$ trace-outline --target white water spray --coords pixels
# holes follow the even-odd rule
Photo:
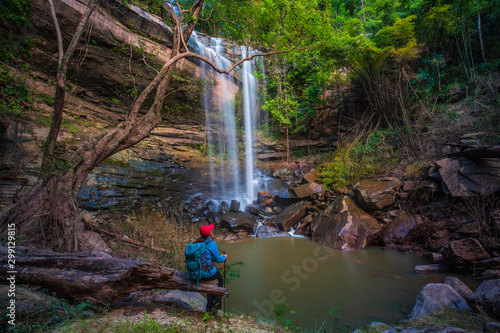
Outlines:
[[[256,67],[254,61],[246,61],[241,66],[241,70],[237,74],[241,81],[241,89],[243,112],[244,138],[244,181],[240,176],[239,153],[236,118],[235,101],[236,91],[233,76],[218,73],[203,61],[200,65],[201,71],[201,78],[205,83],[205,90],[203,94],[203,103],[205,108],[208,152],[210,157],[210,172],[212,197],[221,195],[223,199],[231,199],[235,198],[243,202],[250,203],[256,198],[256,187],[253,145],[254,140],[253,133],[257,111],[258,87],[258,81],[253,74]],[[228,69],[231,65],[223,45],[223,40],[219,38],[202,37],[193,32],[194,40],[198,49],[199,54],[208,58],[218,67],[222,69]],[[246,57],[248,53],[248,47],[240,46],[241,57]],[[220,183],[220,190],[215,186]],[[213,155],[218,155],[215,159]]]
[[[255,63],[253,62],[247,61],[243,63],[242,73],[243,89],[244,126],[245,130],[245,185],[248,199],[251,201],[255,198],[254,164],[254,160],[253,141],[254,121],[256,113],[256,108],[258,95],[257,86],[257,81],[253,74],[255,67]],[[247,57],[247,46],[241,46],[241,53],[243,58]]]

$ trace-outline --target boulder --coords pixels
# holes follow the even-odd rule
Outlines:
[[[472,290],[463,282],[458,278],[456,277],[451,276],[447,276],[443,281],[443,283],[451,286],[458,294],[464,298],[465,298],[472,294]]]
[[[302,219],[300,226],[295,230],[294,235],[301,235],[305,236],[310,235],[311,231],[311,224],[317,214],[316,213],[312,213],[314,214],[311,214]]]
[[[257,194],[257,198],[259,203],[261,203],[273,198],[271,195],[263,191],[259,191]]]
[[[170,291],[163,289],[153,290],[133,292],[127,297],[115,303],[114,307],[135,306],[142,306],[146,305],[151,306],[175,306],[184,309],[194,311],[204,312],[206,307],[206,298],[196,291],[186,291],[176,290]]]
[[[187,304],[192,310],[200,312],[204,312],[206,308],[206,298],[199,293],[195,291],[188,292],[179,290],[173,290],[164,296],[156,299],[157,302],[170,302],[174,303]]]
[[[226,237],[227,231],[227,229],[225,233],[223,230],[220,230],[216,229],[212,231],[211,236],[212,238],[217,239],[224,239]]]
[[[260,214],[261,210],[261,206],[253,204],[249,205],[248,204],[245,208],[245,212],[247,212],[256,216],[258,216]]]
[[[303,181],[308,182],[306,183],[311,183],[316,182],[319,178],[319,177],[318,173],[316,169],[311,169],[309,173],[308,173],[303,176]]]
[[[469,266],[479,261],[486,259],[490,257],[478,241],[472,238],[469,238],[455,241],[453,241],[444,247],[443,246],[442,252],[445,263],[449,266],[461,267],[465,266]]]
[[[264,225],[261,225],[258,229],[255,237],[260,238],[281,237],[288,237],[291,236],[287,233],[280,230],[279,229]]]
[[[336,249],[345,250],[352,250],[361,249],[372,243],[376,238],[381,228],[376,219],[369,215],[356,205],[353,199],[345,195],[339,197],[329,205],[326,209],[316,216],[311,225],[312,240],[317,243],[324,246]]]
[[[373,322],[369,324],[370,331],[382,332],[391,328],[390,326],[384,323],[378,322]]]
[[[439,167],[439,173],[443,184],[446,191],[454,197],[470,197],[476,195],[496,193],[500,190],[500,159],[490,159],[484,158],[475,160],[464,158],[446,158],[435,162]]]
[[[474,221],[466,224],[462,226],[457,230],[454,232],[459,235],[460,235],[460,238],[466,238],[473,237],[479,235],[480,230],[480,226],[478,222]]]
[[[239,212],[240,208],[240,204],[241,205],[239,201],[237,200],[231,200],[231,202],[229,210],[231,212]]]
[[[233,241],[238,239],[238,236],[236,234],[230,233],[229,234],[228,233],[224,239],[226,241]]]
[[[356,184],[353,189],[355,195],[362,208],[367,211],[373,211],[380,210],[394,203],[396,198],[396,193],[402,185],[402,182],[396,178],[391,177],[387,178],[374,180],[364,180]]]
[[[478,287],[475,292],[467,297],[467,301],[471,307],[492,313],[496,316],[500,318],[500,279],[491,280],[483,281]]]
[[[57,298],[52,297],[39,292],[35,292],[17,285],[15,288],[15,306],[16,322],[23,318],[39,313],[50,307],[51,305],[60,302]],[[2,285],[0,288],[0,314],[3,320],[4,319],[8,318],[6,311],[10,303],[11,298],[8,297],[10,285]]]
[[[222,201],[221,203],[219,212],[223,214],[227,213],[229,210],[229,205],[227,201]]]
[[[444,256],[440,253],[432,252],[428,254],[428,256],[430,259],[432,263],[440,263],[440,264],[444,262],[443,257]]]
[[[436,182],[428,180],[424,180],[416,183],[414,185],[411,189],[408,190],[408,194],[410,198],[417,200],[429,200],[435,196],[439,191],[439,186]]]
[[[267,200],[271,202],[276,202],[277,204],[286,205],[290,205],[297,202],[302,201],[302,199],[290,194],[290,190],[285,190],[274,196],[274,200]],[[260,204],[263,205],[263,203]]]
[[[299,227],[295,230],[294,235],[306,236],[310,236],[311,232],[311,224],[309,223],[301,223]]]
[[[218,212],[208,211],[207,216],[208,223],[216,225],[220,224],[222,220],[221,218],[221,214]]]
[[[383,238],[384,243],[387,244],[393,243],[394,244],[405,244],[409,242],[408,236],[412,229],[424,223],[419,215],[411,214],[405,211],[400,211],[396,217],[393,223],[385,230]]]
[[[287,168],[285,167],[281,167],[283,168],[279,168],[272,171],[272,176],[275,178],[286,179],[291,178],[291,176],[292,172]]]
[[[325,190],[324,191],[324,186],[314,182],[303,185],[300,185],[289,190],[290,196],[293,198],[301,198],[299,199],[307,198],[318,199],[322,200],[323,199]]]
[[[294,204],[288,207],[279,215],[273,218],[273,222],[278,225],[282,226],[284,231],[289,231],[291,227],[306,215],[307,209],[311,204],[306,201],[302,201]]]
[[[246,213],[242,212],[228,212],[222,215],[222,222],[221,224],[223,228],[228,228],[232,232],[236,233],[240,231],[245,231],[251,234],[253,230],[253,226],[256,222],[257,217],[251,214]]]
[[[467,311],[472,310],[463,297],[458,294],[452,287],[446,284],[430,283],[423,287],[417,297],[416,303],[412,311],[409,316],[410,320],[418,317],[430,315],[444,308],[457,309]]]
[[[238,238],[245,238],[247,237],[249,233],[245,231],[239,231],[237,234]]]
[[[438,273],[443,272],[447,270],[447,268],[445,265],[439,264],[431,264],[427,265],[418,265],[414,267],[414,271],[417,273],[423,273],[427,274],[432,273]]]

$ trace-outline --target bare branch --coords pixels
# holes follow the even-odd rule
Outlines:
[[[60,64],[62,72],[65,73],[67,66],[76,47],[80,40],[81,35],[90,15],[91,15],[95,8],[95,0],[90,0],[87,8],[85,12],[82,16],[76,29],[73,37],[68,48],[65,53],[61,64]],[[51,2],[53,1],[49,0]]]
[[[209,59],[198,54],[193,52],[188,52],[182,53],[187,57],[193,57],[201,60],[205,62],[211,66],[214,70],[220,73],[226,74],[230,74],[235,68],[244,62],[250,60],[254,59],[256,57],[274,55],[279,54],[288,53],[298,48],[294,47],[292,48],[287,50],[270,52],[266,53],[260,53],[252,55],[246,56],[248,57],[243,58],[234,64],[227,70],[223,70],[219,68],[210,60]]]
[[[48,0],[50,7],[51,12],[55,27],[57,39],[58,49],[58,64],[59,68],[61,66],[64,53],[63,45],[63,41],[61,32],[57,17],[53,0]]]
[[[192,6],[189,11],[191,12],[195,11],[197,7],[200,7],[200,4],[202,8],[203,6],[203,2],[205,1],[201,0],[197,0]]]

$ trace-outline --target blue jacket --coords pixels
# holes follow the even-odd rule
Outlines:
[[[219,263],[226,261],[226,257],[224,257],[220,255],[218,246],[212,239],[208,238],[205,241],[206,246],[208,250],[206,253],[207,253],[207,260]],[[217,269],[214,264],[210,272],[210,276],[216,274],[217,270]]]

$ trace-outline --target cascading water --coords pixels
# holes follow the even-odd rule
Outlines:
[[[255,196],[254,169],[253,135],[254,127],[254,123],[253,121],[255,118],[258,94],[257,87],[258,89],[258,82],[253,74],[255,66],[254,62],[247,61],[243,63],[242,73],[243,89],[243,101],[245,132],[245,184],[248,198],[252,201]],[[241,53],[243,58],[247,57],[247,47],[241,45]]]
[[[242,99],[244,134],[244,175],[244,179],[240,176],[239,153],[236,118],[235,99],[238,87],[234,83],[234,76],[219,73],[203,62],[200,64],[201,72],[201,78],[204,82],[203,102],[206,115],[207,147],[210,158],[211,193],[212,197],[220,196],[224,199],[237,199],[248,204],[256,198],[256,188],[253,146],[254,139],[253,133],[257,111],[258,89],[258,81],[253,74],[256,67],[254,61],[245,61],[237,72],[238,77],[241,81],[240,92]],[[202,37],[198,34],[193,34],[199,54],[208,58],[219,68],[228,69],[231,65],[221,38]],[[246,57],[248,53],[246,46],[240,46],[238,51],[241,57]]]

